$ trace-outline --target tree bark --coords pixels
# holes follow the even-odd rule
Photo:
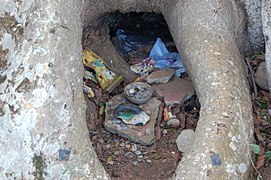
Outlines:
[[[185,59],[185,64],[192,78],[198,96],[201,104],[200,118],[196,130],[194,142],[189,152],[184,155],[176,171],[175,179],[249,179],[251,172],[251,164],[250,160],[251,152],[249,146],[253,139],[253,127],[251,103],[250,96],[246,79],[244,72],[243,58],[238,49],[236,38],[236,24],[240,24],[241,18],[235,15],[242,15],[235,3],[234,1],[211,0],[207,2],[199,0],[191,0],[170,5],[165,8],[165,16],[179,51]],[[221,161],[221,165],[212,165],[211,158],[213,154],[219,155]],[[170,9],[174,9],[172,13],[167,13]],[[200,7],[195,12],[194,7]]]
[[[263,29],[265,40],[265,55],[266,67],[268,83],[269,88],[269,92],[271,92],[271,39],[270,41],[271,35],[271,1],[267,0],[263,0],[262,3],[262,19]]]
[[[2,103],[2,114],[0,118],[0,179],[110,179],[98,159],[89,139],[85,116],[86,107],[84,103],[82,88],[82,80],[83,70],[81,48],[82,25],[80,15],[82,7],[80,1],[67,0],[69,1],[29,0],[20,2],[11,0],[1,3],[1,23],[8,26],[1,30],[1,39],[2,51],[8,52],[5,57],[6,67],[2,69],[1,74],[3,81],[0,86],[0,99]]]

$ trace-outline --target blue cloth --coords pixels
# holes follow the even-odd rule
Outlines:
[[[184,67],[179,54],[175,52],[169,52],[165,45],[162,41],[161,38],[157,38],[156,42],[153,47],[150,53],[149,58],[153,57],[156,62],[155,68],[156,67],[160,69],[171,68],[176,69],[175,76],[180,77],[182,73],[186,71]]]

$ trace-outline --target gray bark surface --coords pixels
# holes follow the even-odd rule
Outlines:
[[[194,142],[189,152],[184,155],[176,171],[175,179],[249,179],[251,174],[250,150],[248,145],[252,142],[253,136],[253,127],[251,103],[249,92],[244,71],[243,58],[238,49],[235,32],[236,24],[239,24],[242,13],[237,11],[239,10],[234,1],[208,1],[208,3],[200,0],[193,0],[180,3],[172,4],[166,7],[164,11],[165,17],[168,23],[175,42],[179,51],[185,59],[185,64],[192,78],[198,96],[201,104],[200,118],[196,129]],[[213,166],[211,162],[211,154],[219,154],[221,161],[221,166]],[[192,10],[196,7],[202,7],[196,11]],[[170,9],[174,9],[174,11],[167,14]]]
[[[82,4],[78,1],[46,1],[42,0],[34,1],[30,0],[18,2],[14,0],[1,3],[0,13],[1,17],[1,23],[15,26],[11,29],[1,27],[1,52],[8,51],[2,62],[6,61],[6,66],[1,69],[2,82],[0,86],[0,97],[2,113],[0,119],[0,179],[108,179],[108,176],[98,159],[89,139],[85,118],[85,107],[82,90],[82,77],[83,71],[81,47],[82,26],[80,16]],[[60,160],[59,155],[60,150],[71,151],[68,160]],[[5,22],[8,18],[10,21]]]
[[[262,3],[262,19],[263,29],[265,40],[265,54],[266,68],[268,83],[269,88],[269,92],[271,92],[271,39],[270,41],[271,35],[271,1],[269,0],[263,0]]]

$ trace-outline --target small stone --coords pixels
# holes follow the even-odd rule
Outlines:
[[[167,130],[165,128],[162,133],[164,134],[162,135],[166,135],[167,134]]]
[[[153,84],[166,83],[172,78],[175,73],[175,70],[170,68],[165,68],[167,69],[155,71],[150,74],[147,78],[147,82],[150,84]]]
[[[148,152],[146,151],[141,153],[144,155],[148,154]]]
[[[191,129],[185,129],[187,130],[183,130],[180,134],[176,140],[176,143],[178,147],[178,150],[185,153],[186,152],[189,150],[193,142],[194,138],[194,131]]]
[[[176,128],[180,126],[180,121],[177,119],[174,118],[169,120],[168,119],[167,126],[171,127]]]
[[[135,155],[131,152],[129,152],[124,155],[129,158],[135,157],[133,156]]]
[[[263,89],[269,91],[267,75],[266,68],[266,64],[265,62],[261,62],[258,67],[255,74],[255,80],[258,86]]]
[[[97,136],[94,136],[91,138],[92,140],[93,141],[97,140]]]
[[[141,151],[140,150],[136,150],[135,153],[137,156],[140,155],[141,155]]]
[[[126,144],[125,146],[127,149],[131,148],[131,145],[130,144]]]
[[[152,161],[148,159],[145,161],[148,163],[152,163]]]
[[[105,149],[108,149],[112,146],[109,144],[108,143],[105,147],[107,148]]]
[[[135,144],[132,145],[132,150],[133,152],[137,151],[137,145]]]
[[[124,142],[119,145],[122,147],[124,147],[126,144]]]
[[[138,161],[133,161],[132,164],[135,165],[139,165]]]
[[[131,94],[135,93],[135,91],[132,87],[130,90],[129,88],[129,93]]]
[[[151,111],[146,111],[147,116],[148,115],[151,115],[152,114]]]
[[[108,164],[113,165],[114,163],[114,161],[110,161],[109,163],[108,161]]]
[[[139,155],[138,158],[142,159],[143,157],[143,155]]]
[[[137,160],[138,162],[142,162],[144,160],[142,158],[138,158]]]

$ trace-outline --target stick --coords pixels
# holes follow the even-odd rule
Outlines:
[[[253,88],[255,96],[256,97],[258,97],[257,88],[254,77],[254,74],[250,64],[248,58],[245,58],[246,62],[247,65],[250,72],[251,79],[252,79]]]
[[[161,128],[160,127],[163,116],[163,111],[165,103],[163,101],[160,105],[159,110],[157,121],[156,132],[156,140],[160,140],[161,138]]]

